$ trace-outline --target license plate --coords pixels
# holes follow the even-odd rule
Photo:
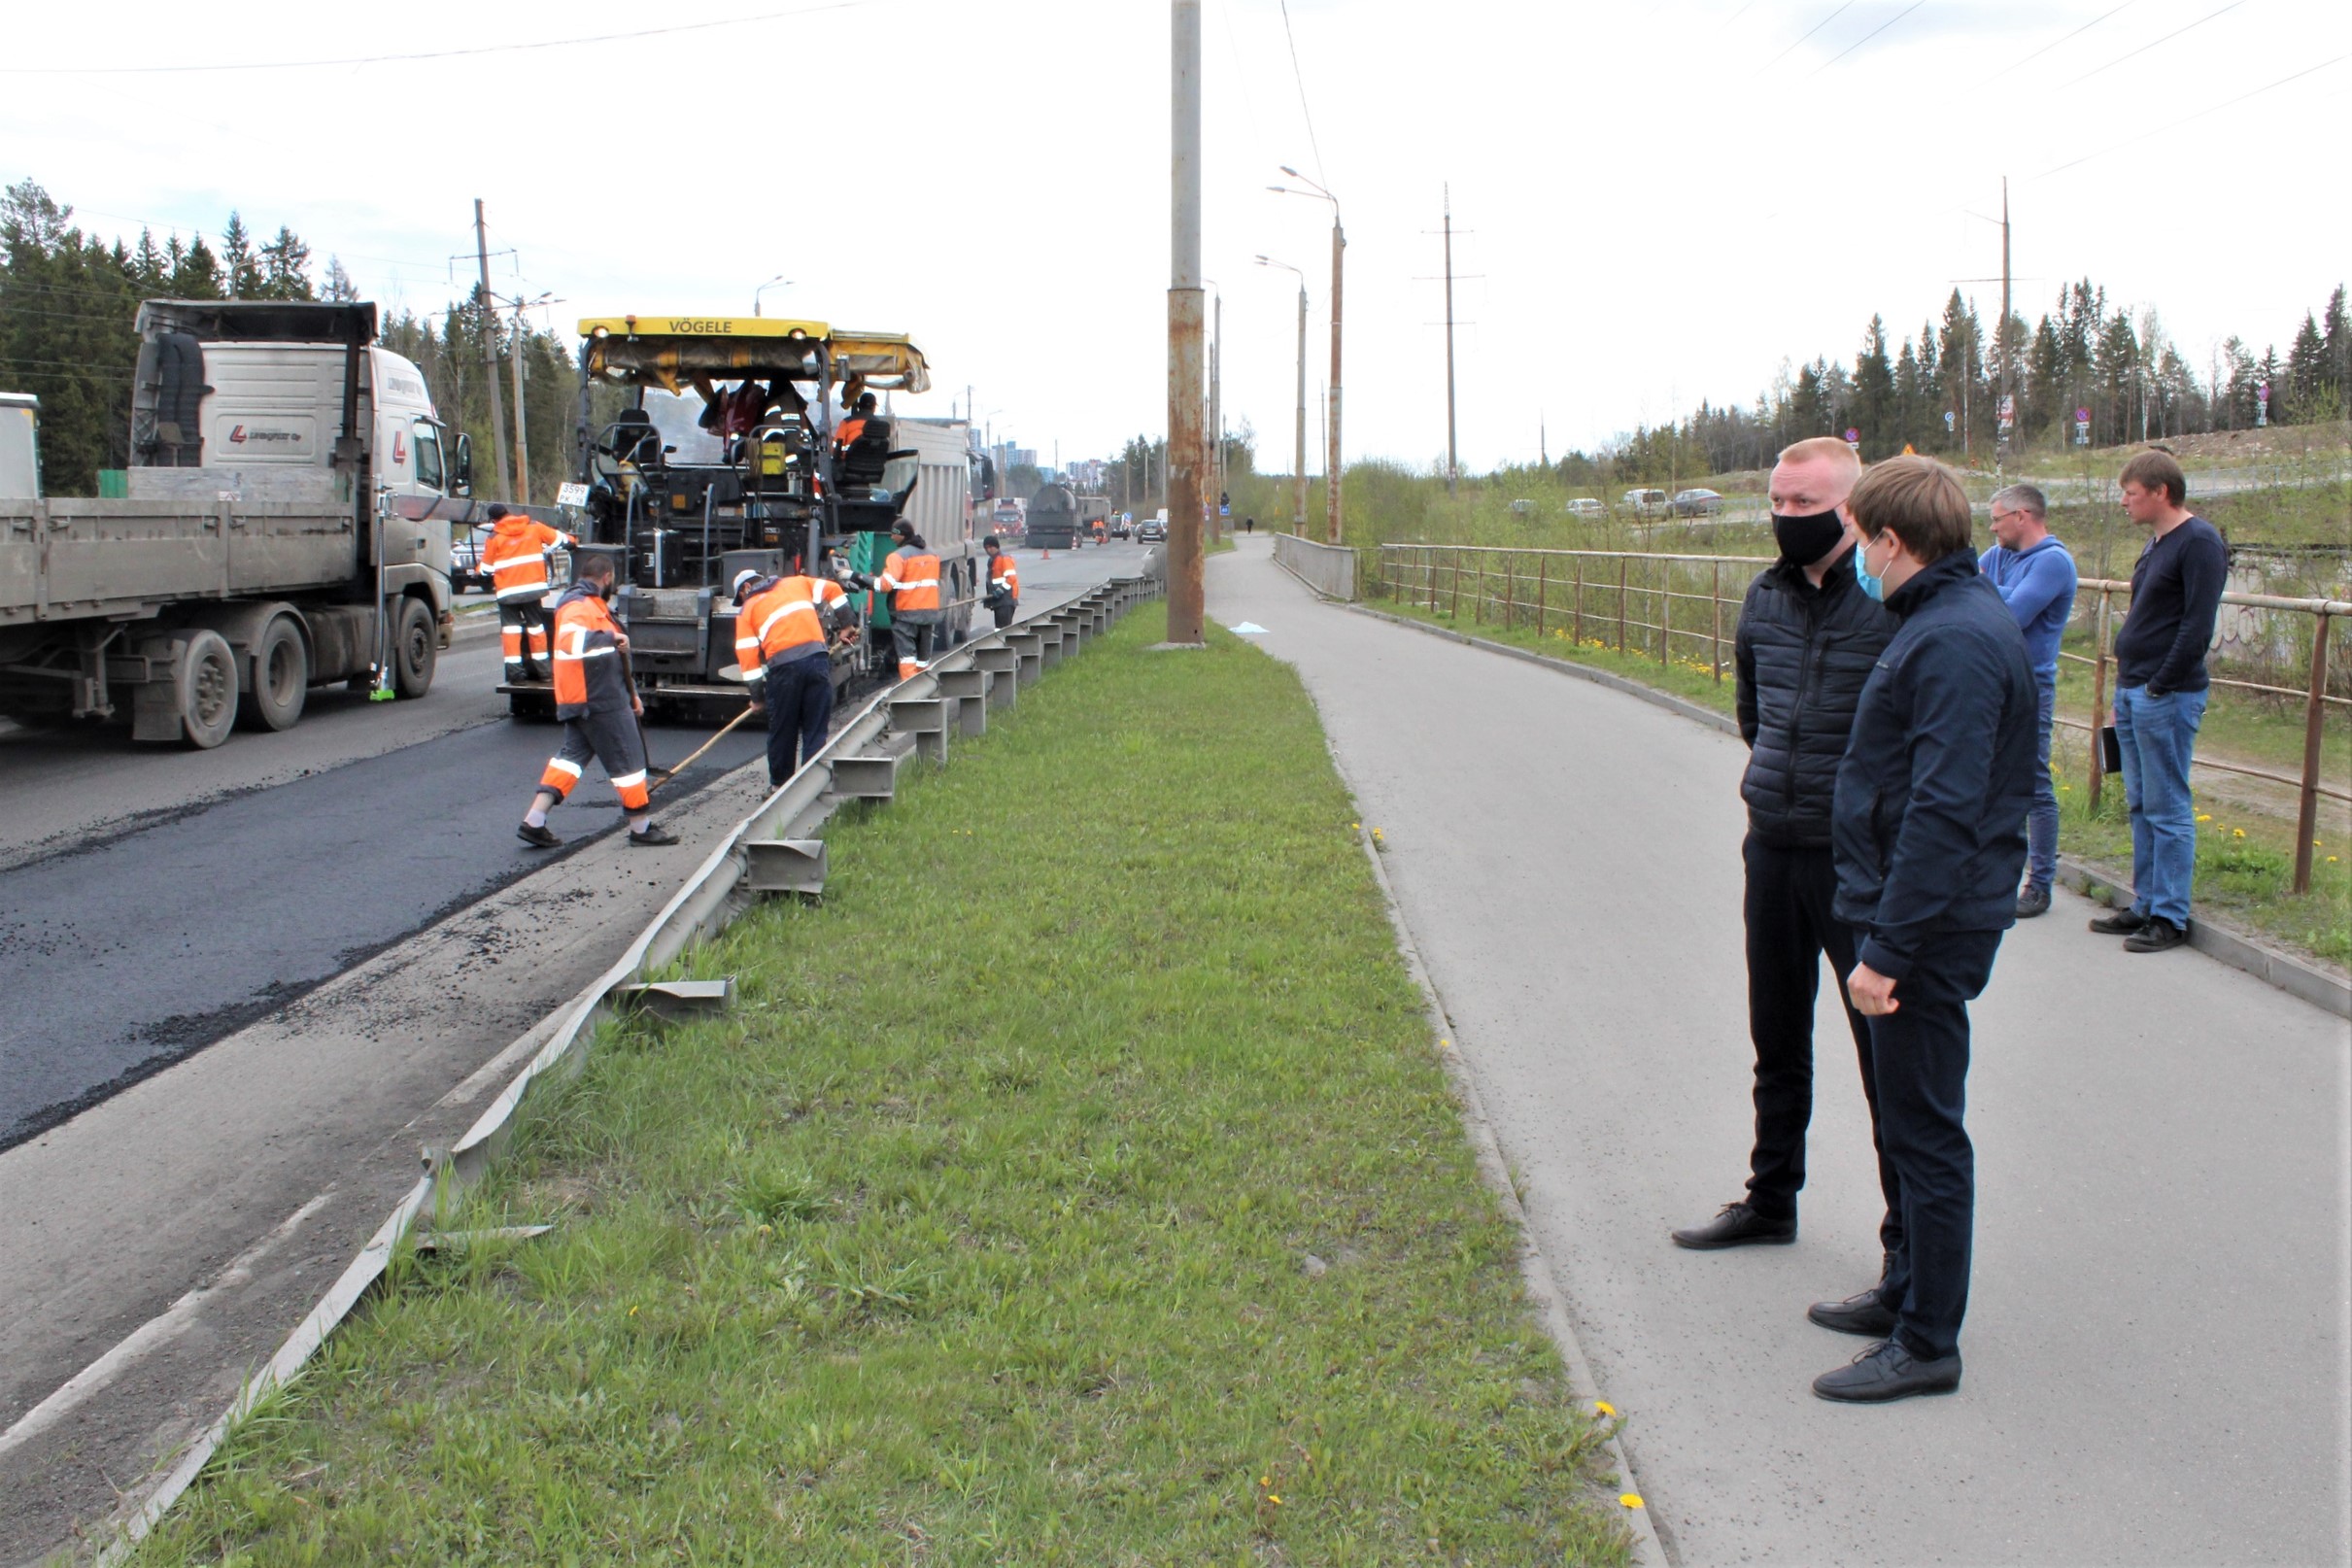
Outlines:
[[[586,507],[589,495],[589,486],[584,483],[571,482],[561,484],[557,495],[557,502],[560,506],[575,508]]]

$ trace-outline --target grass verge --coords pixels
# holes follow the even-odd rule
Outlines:
[[[461,1223],[555,1222],[540,1241],[408,1259],[290,1396],[242,1431],[140,1556],[139,1562],[630,1561],[885,1563],[1623,1562],[1626,1537],[1596,1459],[1601,1433],[1566,1402],[1559,1360],[1518,1297],[1515,1232],[1480,1182],[1414,986],[1398,955],[1312,707],[1292,671],[1217,631],[1205,654],[1151,654],[1165,612],[1147,605],[890,807],[835,819],[827,901],[764,906],[694,959],[696,972],[737,976],[738,1006],[724,1020],[611,1030],[577,1081],[529,1107],[517,1147]],[[1256,804],[1229,808],[1244,777]]]

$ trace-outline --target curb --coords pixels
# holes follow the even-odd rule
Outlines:
[[[2239,970],[2308,1004],[2352,1020],[2352,981],[2224,925],[2199,917],[2191,922],[2189,946],[2211,959]],[[1613,674],[1353,603],[1326,600],[1355,613],[1539,665],[1632,696],[1735,736],[1739,733],[1735,719]],[[2059,879],[2074,890],[2113,905],[2114,900],[2103,895],[2122,891],[2116,875],[2066,856],[2060,856]]]
[[[1567,1311],[1566,1293],[1541,1250],[1480,1094],[1466,1051],[1426,969],[1378,851],[1368,833],[1358,838],[1382,898],[1401,956],[1422,998],[1431,1026],[1454,1045],[1439,1052],[1459,1107],[1481,1178],[1509,1216],[1518,1234],[1520,1275],[1534,1313],[1564,1358],[1572,1400],[1599,1401],[1599,1383]],[[1638,1564],[1674,1564],[1678,1559],[1669,1552],[1646,1497],[1643,1506],[1621,1508],[1633,1540],[1632,1560]],[[1619,1417],[1601,1445],[1630,1491],[1642,1496],[1638,1475],[1622,1439],[1623,1418]],[[1356,793],[1326,734],[1327,751],[1352,801]]]

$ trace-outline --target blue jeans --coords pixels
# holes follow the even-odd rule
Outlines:
[[[2207,691],[2182,691],[2152,698],[2144,687],[2129,687],[2117,692],[2116,717],[2133,850],[2133,912],[2187,928],[2197,836],[2189,771],[2196,739],[2208,698]]]
[[[2038,735],[2033,793],[2028,819],[2028,888],[2046,893],[2051,888],[2055,873],[2060,820],[2056,787],[2050,765],[2056,688],[2056,671],[2036,671]]]

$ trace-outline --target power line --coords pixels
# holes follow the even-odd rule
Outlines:
[[[1855,0],[1845,0],[1830,13],[1784,50],[1755,74],[1761,76],[1789,54],[1851,7]]]
[[[1989,77],[1979,85],[1988,85],[2104,21],[2131,4],[2135,0],[2123,0],[2123,2],[2049,44]]]
[[[2307,76],[2352,59],[2352,53],[2346,53],[2318,63],[2228,101],[2168,121],[2161,126],[2031,176],[2027,183],[2047,178],[2155,136],[2167,134],[2182,125],[2233,107]]]
[[[187,65],[0,67],[0,76],[118,76],[290,70],[417,62],[540,51],[674,35],[748,25],[873,4],[878,0],[833,0],[827,3],[704,21],[571,38],[529,40],[515,43],[405,53],[321,59]]]
[[[1819,67],[1807,77],[1817,76],[1852,53],[1925,4],[1926,0],[1914,0],[1911,5]]]
[[[2220,9],[2112,60],[2062,85],[2057,90],[2063,90],[2098,75],[2243,5],[2244,0],[2231,0]]]
[[[1315,159],[1318,184],[1328,184],[1320,156],[1304,84],[1287,6],[1287,0],[1281,0],[1281,13],[1294,71],[1294,77],[1312,151]]]

